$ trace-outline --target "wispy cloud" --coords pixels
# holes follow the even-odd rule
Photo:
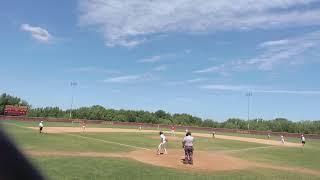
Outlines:
[[[160,61],[163,57],[159,55],[155,55],[157,56],[154,56],[138,60],[138,62],[143,63],[154,63]]]
[[[176,54],[164,54],[160,55],[157,55],[141,59],[136,62],[140,63],[154,63],[169,59],[173,58],[177,56]]]
[[[30,33],[33,38],[41,42],[49,42],[53,40],[53,36],[45,29],[40,27],[34,26],[27,24],[22,24],[20,28],[22,29],[20,30]]]
[[[136,83],[141,82],[150,81],[155,79],[153,75],[151,74],[143,74],[139,75],[125,75],[113,77],[103,80],[103,82],[108,83]]]
[[[196,79],[192,79],[177,81],[169,81],[165,83],[164,84],[164,85],[175,86],[185,85],[196,84],[202,82],[208,81],[208,79],[206,78],[194,78]]]
[[[226,70],[226,66],[225,64],[221,64],[223,65],[215,66],[207,68],[194,71],[196,73],[207,73],[211,72],[222,73],[226,71],[227,69]]]
[[[80,16],[80,24],[85,25],[96,26],[101,29],[107,44],[114,46],[136,46],[146,41],[146,39],[155,34],[164,34],[170,32],[190,33],[197,32],[212,32],[219,31],[261,29],[292,27],[302,27],[320,24],[320,9],[316,5],[320,2],[316,0],[257,0],[253,2],[252,0],[237,0],[219,1],[197,0],[181,0],[177,1],[167,0],[156,1],[144,0],[125,0],[121,1],[115,0],[83,0],[79,2]]]
[[[217,90],[228,91],[253,91],[251,90],[255,87],[249,86],[234,85],[230,85],[216,84],[209,84],[211,85],[206,85],[200,86],[200,88],[205,89]]]
[[[191,53],[191,50],[187,49],[185,50],[183,50],[178,52],[172,53],[168,53],[157,55],[156,55],[149,57],[143,58],[136,61],[139,63],[156,63],[169,60],[175,59],[187,56]]]
[[[197,78],[193,79],[190,79],[185,82],[189,83],[196,83],[203,82],[209,80],[206,78]]]
[[[196,73],[210,73],[208,72],[221,73],[238,72],[250,70],[258,70],[267,71],[271,70],[275,67],[282,64],[289,65],[296,61],[298,58],[306,53],[310,50],[317,48],[319,49],[320,41],[320,31],[316,31],[311,33],[305,34],[304,36],[286,39],[276,40],[264,42],[258,45],[258,50],[261,50],[260,54],[256,57],[245,59],[236,60],[226,63],[214,66],[207,68],[194,71]],[[302,64],[303,59],[302,57],[300,63]]]
[[[152,69],[155,71],[165,71],[169,68],[168,67],[167,65],[159,65],[161,66],[157,66]]]
[[[106,69],[92,66],[88,66],[86,67],[78,67],[70,68],[66,70],[67,72],[84,73],[99,73],[114,74],[118,74],[121,72],[114,70]]]
[[[234,85],[216,84],[211,84],[207,85],[200,86],[200,88],[205,89],[207,89],[217,91],[229,91],[244,92],[248,92],[248,91],[256,93],[263,93],[282,94],[291,94],[310,95],[320,95],[320,90],[282,90],[269,88],[256,86],[238,85]]]
[[[291,40],[286,39],[282,39],[282,40],[271,41],[267,41],[260,44],[259,46],[263,48],[267,47],[280,46],[287,45],[293,42],[289,41]]]
[[[292,90],[256,90],[252,92],[263,93],[268,93],[283,94],[298,94],[313,95],[320,95],[320,90],[318,91],[306,91],[302,90],[304,91]]]
[[[132,47],[136,46],[145,42],[146,42],[146,39],[132,39],[130,40],[121,40],[117,41],[117,43],[107,41],[106,43],[105,41],[105,45],[109,47],[114,47],[120,45],[118,46]]]

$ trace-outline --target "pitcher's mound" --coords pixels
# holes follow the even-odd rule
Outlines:
[[[184,150],[173,150],[169,151],[169,154],[165,155],[156,155],[156,152],[150,151],[142,151],[138,150],[140,151],[136,151],[130,152],[129,156],[134,159],[141,162],[153,165],[179,169],[197,170],[202,171],[224,171],[244,169],[249,167],[249,163],[247,161],[226,155],[212,152],[194,152],[194,165],[186,165],[181,162],[184,157]]]

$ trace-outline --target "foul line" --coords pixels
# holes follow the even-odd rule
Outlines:
[[[83,135],[70,134],[64,131],[60,130],[62,132],[67,135],[74,136],[74,137],[78,137],[86,139],[89,139],[102,142],[110,144],[116,144],[122,146],[138,149],[146,150],[151,151],[151,149],[140,147],[132,145],[124,144],[116,142],[105,140],[91,137],[81,136]],[[30,129],[30,128],[23,126],[18,125],[9,123],[2,123],[4,124],[11,125],[26,129]]]
[[[115,144],[128,147],[139,149],[145,150],[149,150],[150,151],[151,149],[141,147],[130,145],[120,143],[106,140],[96,138],[83,136],[74,134],[70,134],[65,132],[65,134],[76,137],[80,137],[81,138],[94,140],[107,143],[111,144]],[[62,132],[64,132],[63,130]]]

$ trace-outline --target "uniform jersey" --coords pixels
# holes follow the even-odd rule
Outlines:
[[[190,136],[186,136],[185,138],[184,136],[183,142],[185,146],[193,146],[194,137]]]
[[[304,136],[300,139],[303,141],[305,141],[305,137]]]
[[[161,134],[160,137],[161,142],[164,143],[167,141],[165,135],[163,134]]]
[[[41,121],[39,124],[39,127],[43,127],[43,123]]]

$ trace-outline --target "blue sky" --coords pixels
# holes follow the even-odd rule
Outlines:
[[[13,0],[1,2],[0,11],[1,32],[0,55],[1,68],[0,75],[0,93],[5,92],[27,99],[34,107],[51,106],[58,106],[65,109],[71,107],[71,81],[79,83],[75,88],[75,107],[99,104],[108,108],[146,110],[154,111],[162,109],[172,113],[188,113],[205,118],[210,118],[220,121],[233,117],[247,118],[247,101],[246,92],[252,92],[250,117],[269,119],[279,117],[284,117],[294,120],[319,120],[320,92],[320,2],[316,0],[239,0],[219,1],[197,0],[121,0],[88,0],[52,1],[44,0],[22,1]]]

